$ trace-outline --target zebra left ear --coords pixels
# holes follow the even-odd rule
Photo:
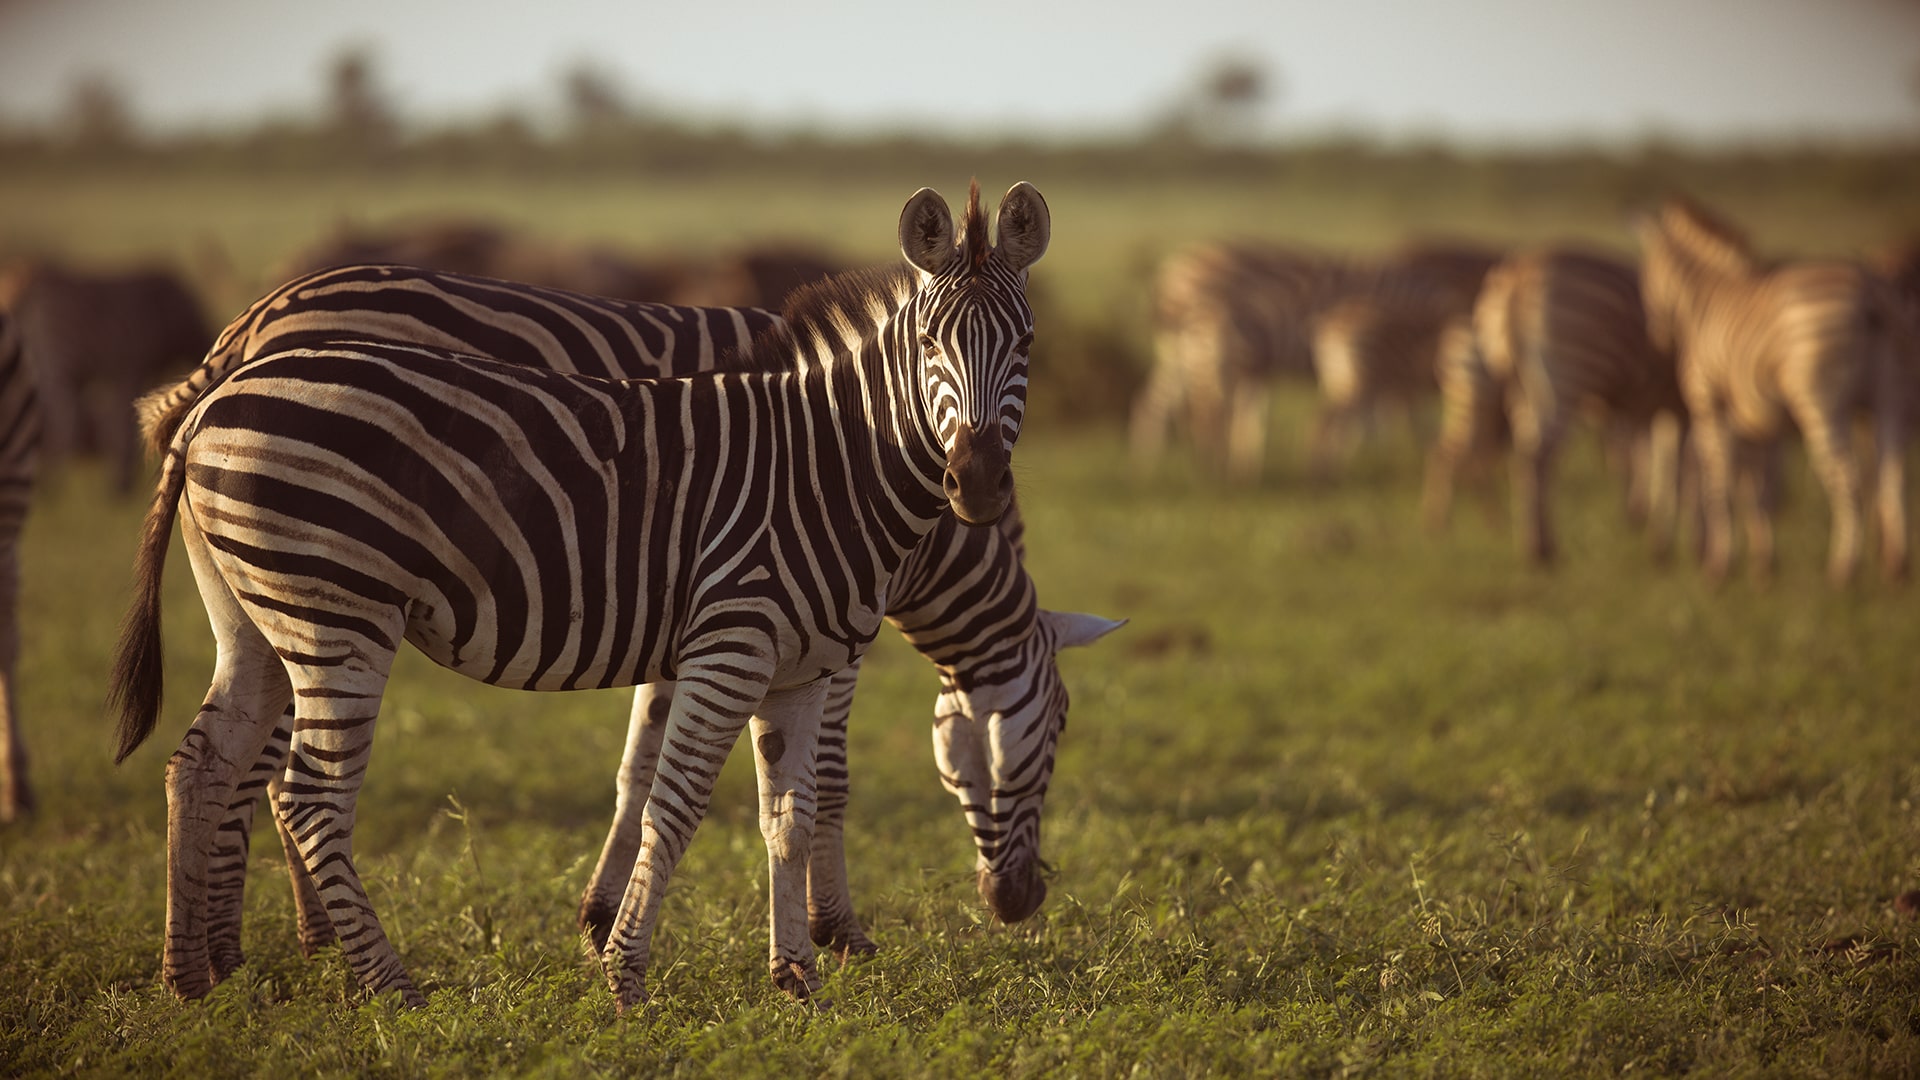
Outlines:
[[[1031,184],[1023,181],[1013,185],[1002,199],[996,219],[997,231],[996,249],[1014,272],[1026,269],[1044,255],[1050,241],[1050,214],[1045,200]]]
[[[1125,625],[1128,620],[1110,620],[1096,615],[1081,613],[1057,612],[1039,608],[1038,616],[1051,632],[1055,642],[1055,650],[1088,645]]]

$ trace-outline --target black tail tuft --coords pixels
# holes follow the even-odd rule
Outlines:
[[[123,622],[114,660],[107,707],[119,710],[117,763],[123,760],[151,735],[157,721],[163,693],[163,655],[160,620],[163,572],[179,498],[186,473],[178,450],[169,453],[155,497],[145,520],[141,542],[135,561],[135,598]]]

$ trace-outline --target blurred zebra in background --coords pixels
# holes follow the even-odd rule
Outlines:
[[[1631,467],[1631,484],[1644,486],[1647,515],[1660,551],[1671,544],[1676,516],[1680,430],[1684,411],[1672,357],[1649,340],[1637,273],[1631,264],[1603,254],[1561,246],[1518,252],[1491,270],[1473,311],[1472,343],[1454,341],[1441,368],[1443,431],[1429,457],[1423,507],[1429,526],[1444,525],[1456,471],[1492,430],[1503,429],[1512,440],[1512,501],[1517,540],[1523,556],[1538,564],[1554,560],[1558,546],[1548,507],[1553,465],[1574,419],[1588,415],[1645,448]],[[1489,424],[1488,415],[1499,410],[1505,424]]]
[[[1163,263],[1154,287],[1155,365],[1132,411],[1131,438],[1136,463],[1149,464],[1162,454],[1171,425],[1184,412],[1192,439],[1206,455],[1243,480],[1257,477],[1264,463],[1273,383],[1282,377],[1316,378],[1315,335],[1317,322],[1338,305],[1354,304],[1342,318],[1360,347],[1331,362],[1343,403],[1330,408],[1328,426],[1337,430],[1348,414],[1364,410],[1375,395],[1406,384],[1397,373],[1432,360],[1407,361],[1391,349],[1425,335],[1369,330],[1402,318],[1414,326],[1468,310],[1495,255],[1466,245],[1412,244],[1378,261],[1353,261],[1304,250],[1248,244],[1206,244],[1175,254]]]
[[[41,422],[36,380],[25,359],[20,325],[0,308],[0,822],[9,822],[35,808],[27,767],[27,758],[15,705],[15,677],[21,642],[18,614],[20,579],[20,539],[31,501],[41,435]]]
[[[45,463],[49,469],[77,454],[96,454],[107,463],[115,491],[130,492],[140,456],[131,406],[139,392],[186,369],[203,355],[214,337],[195,295],[178,275],[166,268],[150,267],[119,271],[82,270],[40,260],[16,264],[0,277],[0,306],[13,313],[28,361],[39,381]]]
[[[1861,475],[1849,448],[1850,424],[1857,415],[1870,415],[1874,424],[1878,520],[1883,574],[1890,578],[1904,576],[1908,562],[1904,459],[1913,375],[1913,335],[1906,312],[1886,280],[1859,264],[1836,260],[1809,260],[1763,266],[1739,231],[1689,200],[1675,199],[1636,223],[1650,336],[1657,347],[1674,350],[1701,474],[1706,573],[1715,581],[1724,578],[1732,559],[1733,495],[1737,483],[1747,528],[1749,568],[1758,576],[1771,573],[1774,555],[1771,509],[1765,486],[1787,420],[1798,426],[1832,514],[1827,576],[1838,585],[1854,575],[1861,548]]]
[[[1012,499],[1008,455],[1022,415],[1031,316],[1022,296],[1026,268],[1046,250],[1046,205],[1023,183],[1002,200],[999,245],[990,247],[975,189],[957,242],[946,204],[926,189],[909,201],[899,224],[902,249],[915,269],[850,276],[813,291],[753,356],[797,366],[780,374],[725,374],[687,381],[601,382],[414,347],[359,342],[259,358],[208,390],[179,422],[141,547],[138,598],[116,660],[122,758],[151,732],[159,702],[158,578],[176,511],[222,647],[210,700],[169,765],[171,897],[200,909],[210,832],[232,802],[234,764],[256,761],[289,698],[297,705],[283,807],[337,934],[362,985],[422,1003],[373,914],[349,855],[353,807],[388,666],[402,635],[438,662],[492,683],[546,689],[632,684],[672,675],[690,686],[675,694],[635,868],[605,958],[622,1007],[642,1001],[649,940],[667,878],[702,814],[720,761],[752,714],[774,904],[771,971],[797,997],[817,988],[803,905],[813,801],[814,742],[829,675],[855,661],[872,638],[889,577],[948,507],[964,521],[992,524]],[[167,980],[184,992],[205,991],[206,954],[170,930]]]
[[[981,891],[999,917],[1014,922],[1036,908],[1045,891],[1037,876],[1039,815],[1054,754],[1048,741],[1065,725],[1065,695],[1054,652],[1090,641],[1118,625],[1099,618],[1042,611],[1022,563],[1018,513],[1009,513],[996,529],[966,529],[946,517],[904,563],[889,590],[887,617],[933,661],[952,697],[936,714],[979,719],[937,723],[936,749],[961,763],[941,775],[963,797],[980,855]],[[143,404],[149,438],[164,440],[203,389],[254,358],[297,347],[360,337],[486,354],[514,364],[615,377],[682,376],[711,371],[777,321],[759,309],[693,308],[626,302],[464,275],[390,266],[360,266],[318,272],[288,283],[257,302],[224,331],[207,360],[180,385],[158,392]],[[847,799],[846,734],[857,666],[836,675],[820,736],[818,809],[809,877],[810,922],[815,941],[842,954],[874,948],[855,916],[846,877],[842,826]],[[582,903],[581,923],[603,945],[632,865],[672,683],[637,689],[626,751],[618,776],[615,823]],[[207,932],[212,979],[217,983],[242,962],[239,921],[254,801],[282,772],[289,733],[284,722],[244,782],[217,834],[209,868]],[[331,940],[331,928],[296,860],[292,860],[303,947],[308,952]],[[980,736],[994,752],[969,753],[952,748]],[[1021,663],[1006,662],[1007,650],[1026,650]]]

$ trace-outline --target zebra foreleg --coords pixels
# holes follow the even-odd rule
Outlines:
[[[583,896],[578,918],[580,928],[590,935],[596,955],[604,950],[640,848],[645,808],[656,770],[674,694],[674,682],[664,681],[636,687],[622,760],[616,778],[616,803],[614,817],[598,861]]]
[[[609,940],[601,955],[602,966],[621,1013],[646,1002],[645,981],[652,934],[669,878],[705,814],[716,777],[750,716],[764,698],[771,678],[770,659],[753,671],[754,661],[773,655],[769,641],[760,650],[745,648],[737,640],[722,644],[712,657],[683,660],[656,768],[655,779],[645,804],[639,849]]]
[[[806,1000],[821,988],[809,926],[807,887],[816,805],[816,756],[822,713],[830,680],[819,679],[802,687],[770,693],[751,722],[758,778],[760,827],[768,850],[770,881],[770,972],[774,983],[796,999]]]
[[[844,838],[844,819],[850,788],[847,754],[847,725],[859,668],[858,663],[832,676],[822,716],[816,758],[817,808],[808,867],[807,894],[809,932],[813,942],[834,952],[843,961],[878,951],[855,914],[846,866]]]

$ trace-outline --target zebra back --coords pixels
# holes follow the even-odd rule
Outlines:
[[[779,324],[775,313],[753,308],[703,308],[619,300],[465,274],[394,265],[354,265],[326,269],[293,279],[259,300],[224,329],[203,361],[181,382],[154,390],[136,404],[143,436],[152,452],[161,453],[192,402],[243,364],[266,354],[350,338],[393,341],[483,356],[529,367],[614,378],[681,375],[717,369],[728,355],[747,355],[752,339]]]

